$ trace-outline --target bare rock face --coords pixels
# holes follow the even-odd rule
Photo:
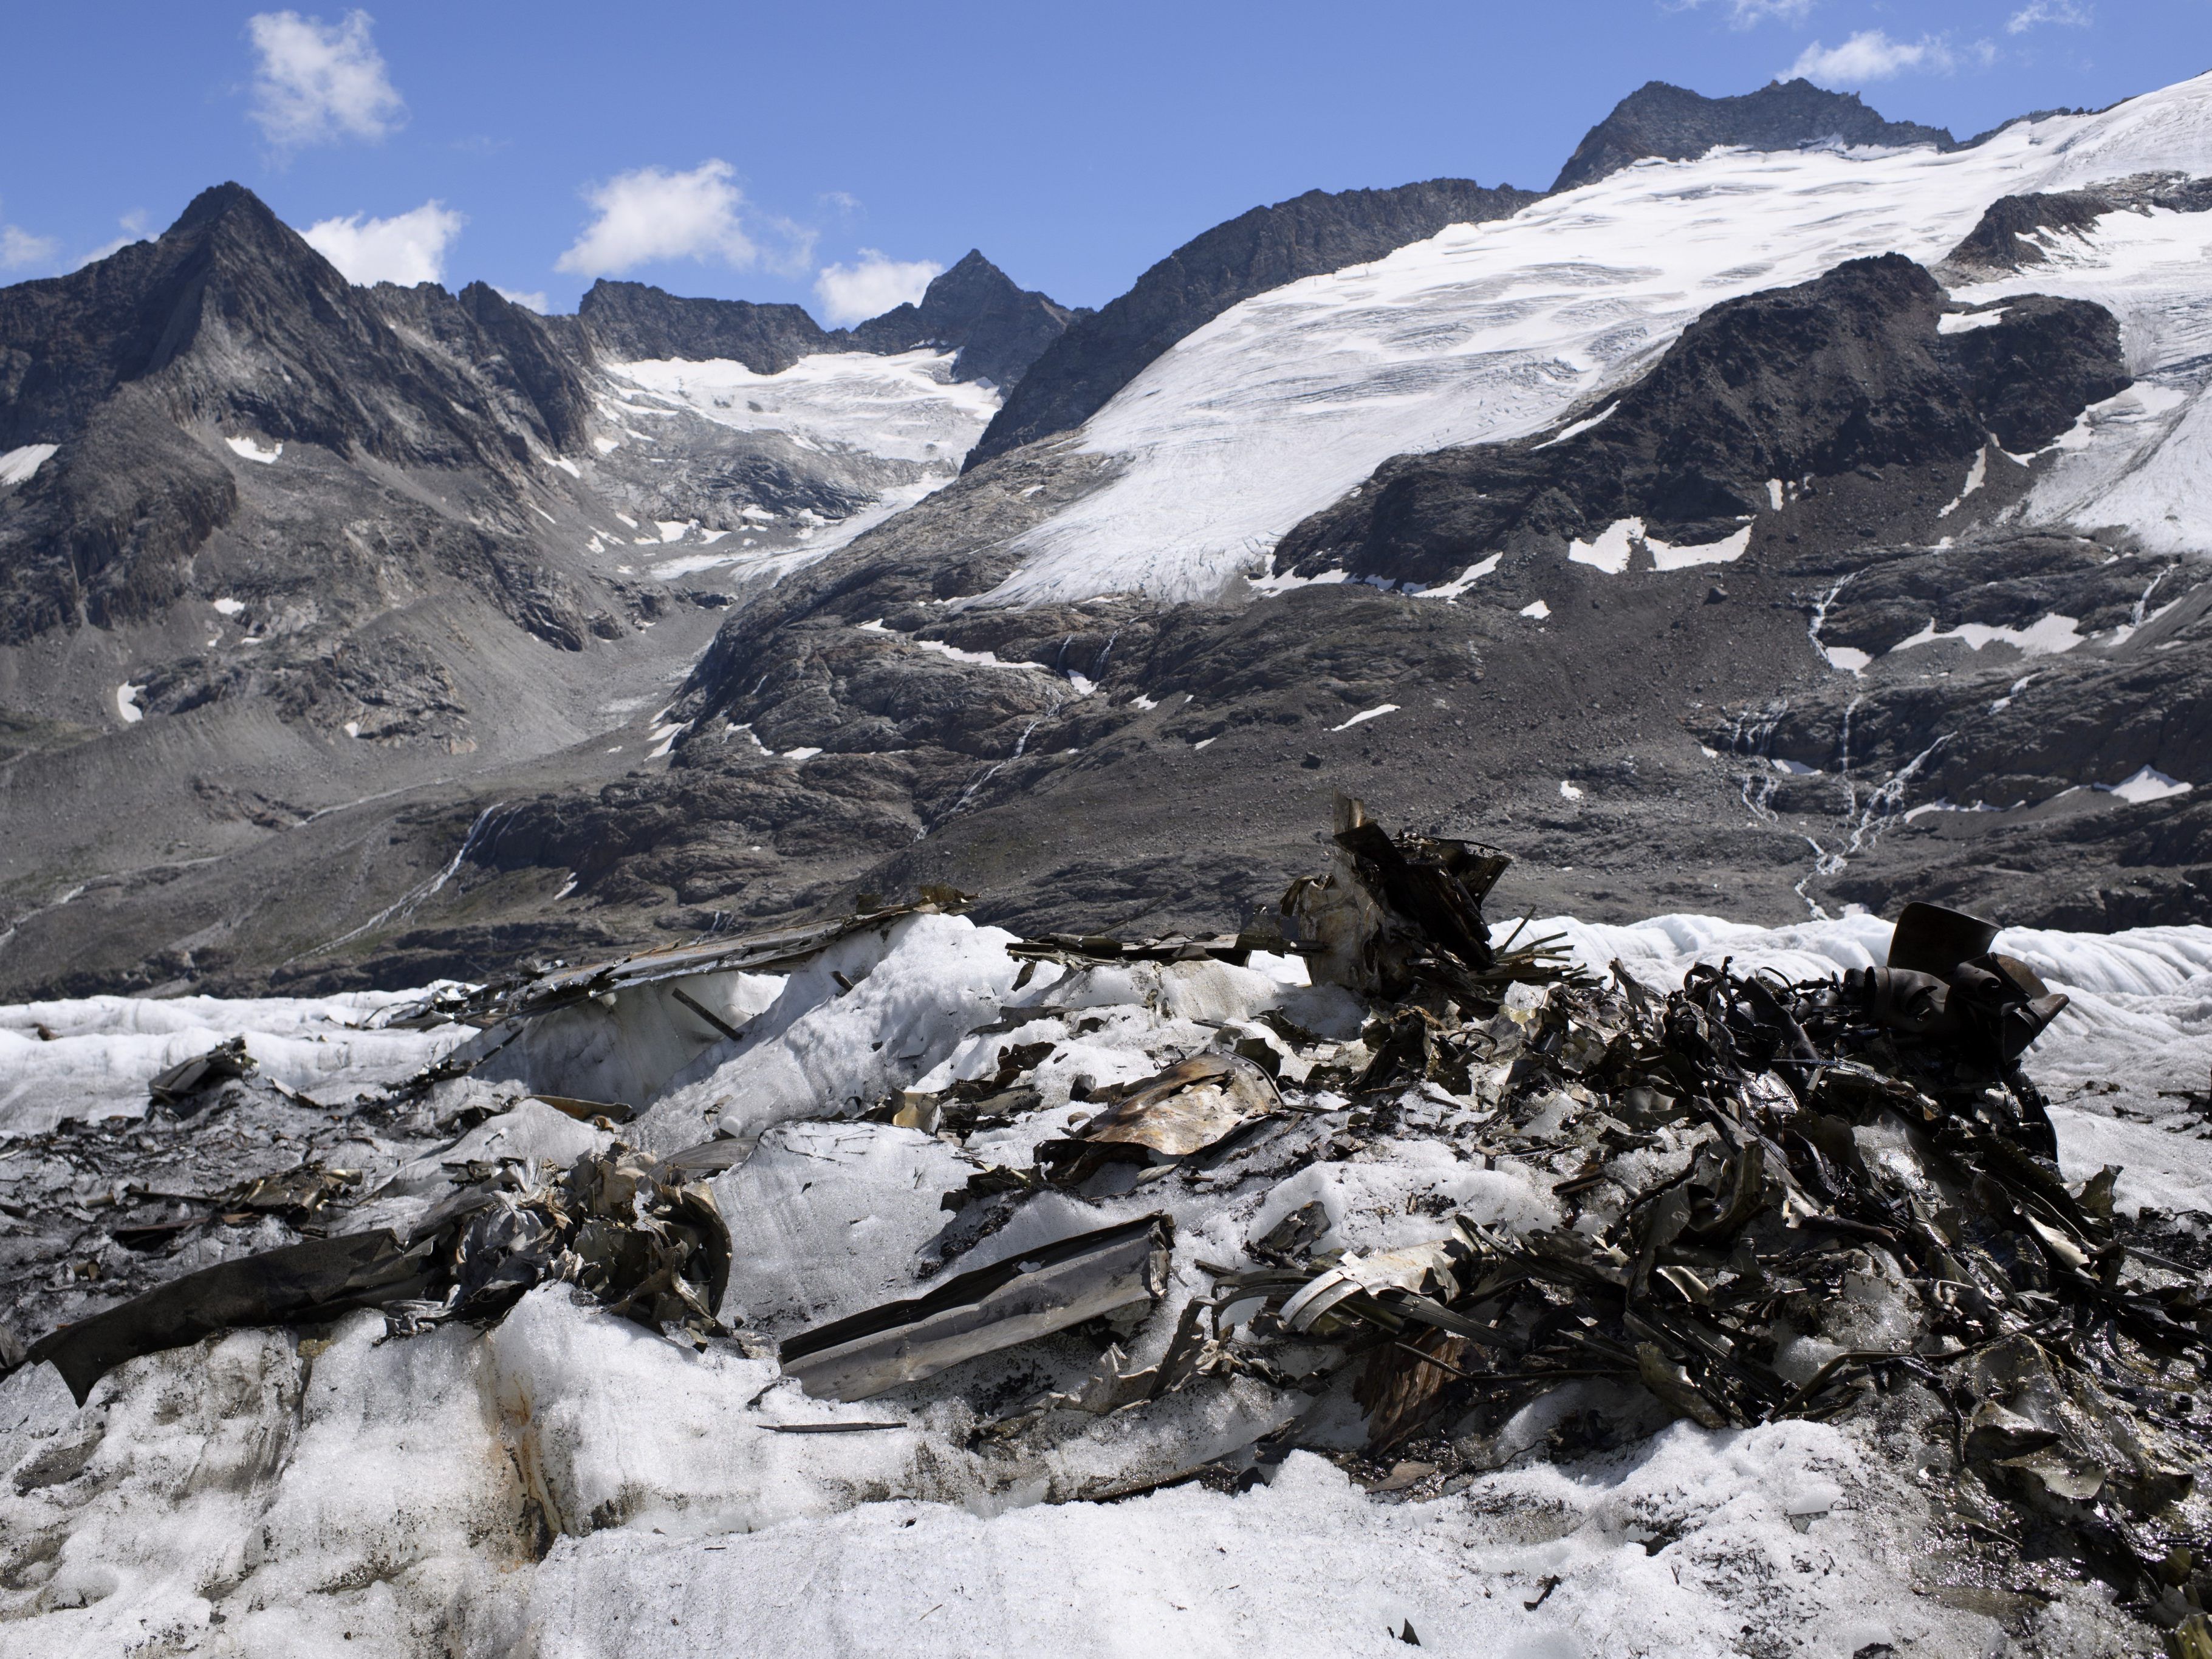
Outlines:
[[[1886,119],[1852,94],[1831,93],[1801,78],[1773,82],[1747,94],[1713,98],[1666,82],[1653,80],[1622,100],[1605,119],[1589,131],[1559,173],[1552,187],[1555,192],[1586,185],[1646,157],[1690,160],[1718,145],[1775,151],[1828,142],[1853,145],[1899,146],[1928,143],[1947,150],[1958,146],[1948,130]]]
[[[957,264],[931,281],[919,306],[903,304],[851,330],[851,339],[863,349],[884,353],[902,352],[924,346],[956,349],[955,373],[962,379],[986,380],[1011,390],[1074,320],[1093,313],[1061,307],[1040,292],[1023,290],[979,252],[973,249]]]
[[[595,349],[619,361],[675,359],[736,361],[762,374],[779,374],[805,356],[832,349],[831,337],[800,306],[706,298],[679,298],[649,284],[600,279],[585,295],[577,311],[584,335]]]
[[[2032,296],[2010,300],[1994,324],[1946,335],[1938,331],[1946,295],[1925,269],[1896,254],[1846,263],[1811,283],[1722,303],[1692,323],[1648,375],[1583,421],[1517,444],[1482,445],[1393,459],[1360,492],[1294,528],[1277,550],[1276,569],[1310,576],[1337,568],[1361,579],[1441,583],[1492,551],[1596,541],[1612,526],[1635,520],[1638,536],[1675,549],[1720,544],[1771,507],[1770,492],[1858,471],[1940,460],[1966,464],[1995,436],[2007,451],[2030,452],[2063,433],[2084,409],[2130,385],[2115,319],[2089,302]]]

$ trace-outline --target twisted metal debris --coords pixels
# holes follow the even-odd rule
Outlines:
[[[1577,969],[1555,938],[1494,937],[1483,908],[1509,860],[1474,843],[1387,832],[1342,802],[1329,866],[1235,935],[1131,941],[1069,934],[1010,946],[1027,963],[1246,962],[1255,951],[1291,951],[1367,1011],[1357,1036],[1323,1037],[1278,1012],[1133,1083],[1074,1089],[1092,1115],[1035,1141],[1027,1166],[988,1164],[969,1142],[1042,1109],[1034,1075],[1059,1043],[1012,1041],[971,1080],[859,1105],[856,1114],[947,1140],[975,1166],[914,1265],[928,1279],[1049,1194],[1061,1206],[1268,1184],[1415,1132],[1491,1169],[1515,1163],[1547,1188],[1557,1223],[1517,1234],[1440,1206],[1428,1241],[1371,1254],[1323,1246],[1334,1230],[1318,1202],[1274,1218],[1178,1310],[1157,1361],[1137,1367],[1123,1350],[1169,1292],[1176,1235],[1162,1205],[787,1338],[783,1368],[811,1395],[884,1397],[981,1355],[1060,1334],[1095,1337],[1096,1369],[980,1416],[973,1449],[1012,1460],[1066,1419],[1138,1409],[1183,1389],[1261,1383],[1284,1407],[1261,1439],[1160,1479],[1061,1494],[1105,1499],[1188,1479],[1237,1490],[1302,1446],[1335,1458],[1376,1492],[1435,1492],[1497,1465],[1501,1431],[1534,1403],[1586,1384],[1549,1442],[1560,1457],[1634,1438],[1676,1417],[1713,1429],[1860,1413],[1917,1425],[1941,1454],[1927,1477],[1942,1528],[2010,1594],[2049,1599],[2055,1579],[2096,1577],[2185,1655],[2211,1656],[2212,1519],[2195,1478],[2212,1447],[2205,1239],[2190,1228],[2115,1207],[2113,1168],[2070,1185],[2024,1055],[2066,1006],[1978,919],[1923,904],[1905,908],[1885,966],[1804,981],[1700,964],[1671,993]],[[611,1311],[693,1345],[733,1334],[717,1320],[726,1285],[744,1274],[702,1176],[743,1161],[751,1144],[718,1140],[657,1160],[617,1144],[563,1164],[506,1159],[449,1171],[451,1191],[401,1228],[335,1232],[372,1194],[336,1163],[344,1116],[262,1085],[240,1048],[158,1079],[159,1122],[57,1131],[55,1149],[103,1137],[154,1164],[185,1139],[324,1114],[297,1167],[273,1166],[201,1199],[141,1182],[115,1188],[113,1238],[148,1254],[195,1230],[278,1218],[301,1242],[207,1268],[48,1335],[27,1356],[52,1359],[80,1397],[110,1364],[240,1323],[326,1321],[343,1309],[380,1306],[394,1335],[455,1319],[495,1321],[531,1285],[566,1280]],[[623,989],[744,964],[787,966],[890,911],[601,967],[541,972],[440,1003],[483,1027],[511,1026]],[[473,1120],[434,1118],[447,1065],[352,1112],[447,1133]],[[627,1108],[536,1096],[610,1135]],[[1364,1440],[1332,1439],[1321,1419],[1348,1396]],[[970,1036],[1035,1024],[1030,1007]]]

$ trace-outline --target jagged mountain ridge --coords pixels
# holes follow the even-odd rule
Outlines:
[[[2191,799],[2100,793],[2127,771],[2188,777],[2200,584],[2179,545],[2142,546],[2042,503],[2117,443],[2158,446],[2172,428],[2169,354],[2141,334],[2162,312],[2087,269],[2119,234],[2180,234],[2166,206],[2026,232],[2045,262],[1995,277],[1957,263],[1995,201],[2205,166],[2180,138],[2161,149],[2130,135],[2172,124],[2179,88],[2066,132],[1995,139],[1924,201],[1912,158],[1798,150],[1636,170],[1356,269],[1240,301],[1233,326],[1180,341],[1087,424],[1084,443],[1041,442],[1001,456],[776,586],[744,594],[671,710],[658,764],[615,756],[602,778],[514,770],[261,839],[221,869],[28,919],[13,950],[20,976],[72,937],[69,985],[405,982],[477,971],[529,948],[572,952],[778,916],[929,878],[986,891],[987,913],[1030,926],[1218,926],[1309,859],[1303,842],[1333,789],[1390,790],[1392,812],[1516,845],[1516,899],[1599,915],[1720,906],[1781,916],[1815,902],[1886,902],[1907,881],[2081,926],[2193,914],[2190,872],[2209,863]],[[2006,426],[2001,399],[1954,398],[1942,453],[1881,464],[1844,444],[1813,465],[1843,468],[1765,503],[1726,568],[1655,569],[1650,545],[1716,523],[1647,509],[1649,536],[1622,538],[1619,570],[1566,557],[1611,507],[1595,495],[1480,579],[1427,597],[1297,575],[1185,592],[1132,565],[1059,595],[1032,582],[1041,538],[1143,474],[1100,437],[1201,392],[1259,431],[1296,404],[1215,373],[1217,340],[1257,341],[1310,368],[1316,358],[1288,325],[1340,305],[1406,332],[1412,371],[1429,374],[1469,330],[1422,260],[1536,237],[1573,261],[1562,215],[1636,227],[1656,199],[1735,201],[1765,176],[1788,192],[1832,178],[1877,208],[1864,233],[1804,234],[1759,205],[1745,219],[1650,217],[1637,235],[1766,266],[1710,297],[1766,293],[1899,244],[1958,289],[1939,307],[1916,298],[1910,331],[1875,316],[1855,349],[1899,355],[1884,394],[1928,390],[1935,367],[2046,332],[2097,348],[2100,327],[2069,289],[2105,282],[2137,386],[2081,411],[2110,352],[2088,351],[2044,453],[1963,454],[1968,416]],[[1694,317],[1657,312],[1599,356],[1597,371],[1530,404],[1523,452],[1630,398]],[[240,891],[295,892],[318,881],[344,822],[374,828],[390,851],[327,907],[357,939],[303,954],[268,908],[240,907]],[[1763,486],[1738,424],[1707,434],[1736,506]],[[1972,805],[1978,775],[2065,802],[2019,814],[1919,810]],[[653,472],[649,447],[629,437],[596,467]],[[2066,661],[2039,667],[2012,640],[2051,641],[2072,627]],[[1593,454],[1619,411],[1536,460]],[[2154,659],[2183,715],[2145,717]],[[2057,151],[2075,170],[2025,170],[2021,157]],[[1152,569],[1170,576],[1183,550],[1152,543]],[[2038,712],[2045,684],[2083,718]],[[1285,532],[1314,510],[1270,505]],[[1344,409],[1376,408],[1351,380]]]
[[[1744,95],[1710,98],[1666,82],[1650,81],[1620,101],[1607,117],[1588,132],[1553,181],[1553,192],[1576,189],[1644,159],[1690,160],[1718,145],[1775,151],[1822,143],[1893,146],[1929,144],[1945,151],[1958,146],[1949,131],[1915,123],[1890,121],[1863,104],[1857,94],[1825,90],[1802,78],[1774,82]]]
[[[789,303],[760,304],[748,301],[678,297],[650,284],[601,278],[582,296],[577,314],[580,331],[596,347],[620,359],[731,360],[763,374],[779,374],[807,356],[831,349],[829,336],[801,306]]]
[[[67,276],[0,289],[0,791],[13,830],[4,878],[18,918],[52,893],[130,882],[292,831],[327,811],[576,749],[558,775],[611,775],[653,744],[636,737],[708,636],[714,610],[951,476],[996,398],[957,380],[951,352],[965,342],[999,369],[1053,321],[978,255],[924,309],[921,325],[964,338],[927,345],[912,307],[876,321],[884,365],[765,379],[738,409],[626,377],[574,319],[539,318],[488,288],[353,286],[243,187],[226,185],[197,197],[168,232]],[[293,949],[336,934],[309,905]],[[219,961],[234,915],[203,940],[202,958]],[[902,424],[873,437],[877,406]]]
[[[919,306],[908,301],[849,329],[825,330],[799,305],[678,297],[648,284],[600,279],[582,296],[576,319],[580,333],[599,353],[615,360],[665,359],[737,361],[760,374],[779,374],[808,356],[848,350],[894,354],[926,347],[952,349],[956,377],[1012,386],[1075,317],[1090,314],[1060,306],[1041,293],[1020,289],[979,251],[974,250],[931,281]]]

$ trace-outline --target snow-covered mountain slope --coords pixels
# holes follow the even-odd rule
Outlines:
[[[453,789],[503,791],[501,768],[592,788],[667,752],[655,714],[738,598],[825,556],[951,479],[1000,402],[984,374],[1017,373],[1069,315],[971,253],[924,297],[851,331],[824,332],[797,308],[690,301],[631,283],[578,317],[540,317],[488,289],[354,284],[249,192],[234,184],[203,192],[167,231],[66,276],[0,289],[0,973],[20,967],[43,927],[68,924],[72,959],[102,898],[155,868],[195,868],[365,804],[391,803],[372,844],[404,847],[425,791],[475,819]],[[195,977],[271,898],[296,915],[317,902],[292,883],[229,890],[205,915],[216,929],[176,958]],[[283,951],[314,951],[347,930],[309,922]],[[662,357],[616,352],[615,338],[659,341]]]
[[[830,554],[957,476],[962,461],[1002,402],[991,385],[957,377],[957,353],[917,349],[896,355],[823,351],[769,374],[732,359],[654,359],[599,363],[596,410],[603,422],[584,454],[554,462],[653,522],[603,536],[607,544],[632,549],[620,574],[646,574],[666,582],[719,570],[743,586],[775,580]]]
[[[1311,191],[1290,200],[1249,210],[1194,237],[1147,269],[1127,290],[1095,313],[1079,317],[1036,359],[976,447],[971,465],[1082,424],[1164,350],[1240,301],[1302,278],[1370,261],[1453,225],[1500,219],[1535,198],[1535,193],[1506,185],[1486,187],[1468,179],[1437,179],[1385,190]]]
[[[1486,225],[1456,227],[1368,265],[1306,279],[1247,301],[1176,343],[1066,442],[1102,476],[1096,489],[1018,539],[1018,568],[989,597],[1018,605],[1132,591],[1173,600],[1207,598],[1261,568],[1276,540],[1299,520],[1347,492],[1390,455],[1537,434],[1576,411],[1595,414],[1692,319],[1719,300],[1805,281],[1848,259],[1895,251],[1931,265],[1960,241],[1995,199],[2156,173],[2212,173],[2212,76],[2136,98],[2104,112],[2015,123],[1972,149],[1715,153],[1689,162],[1647,161]],[[2097,299],[2119,313],[2137,372],[2176,374],[2200,349],[2212,283],[2191,282],[2187,263],[2212,237],[2212,219],[2156,211],[2134,224],[2103,221],[2087,246],[1987,291],[2037,291]],[[2112,504],[2191,530],[2148,505],[2189,475],[2192,427],[2163,447],[2164,428],[2114,422],[2104,442],[2139,494]],[[2081,499],[2081,486],[2052,485],[2045,502]]]
[[[2212,370],[2212,213],[2117,205],[2080,232],[2047,234],[2037,239],[2045,257],[2016,275],[1954,289],[1960,301],[1984,305],[2028,291],[2069,295],[2100,303],[2118,317],[2136,386],[2092,410],[2061,443],[2053,465],[2032,487],[2022,516],[2028,524],[2125,527],[2153,551],[2198,555],[2212,545],[2212,408],[2204,397]],[[2212,138],[2206,154],[2188,170],[2212,167]]]
[[[757,374],[738,362],[663,360],[608,365],[611,375],[636,383],[645,398],[692,410],[719,425],[741,431],[783,431],[804,446],[847,448],[951,471],[999,405],[990,388],[951,379],[952,354],[916,349],[889,357],[858,352],[811,355],[777,374]]]

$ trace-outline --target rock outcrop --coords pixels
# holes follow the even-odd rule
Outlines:
[[[1691,325],[1645,376],[1580,421],[1518,443],[1480,445],[1393,459],[1358,493],[1293,529],[1276,551],[1276,570],[1311,576],[1336,568],[1358,578],[1434,585],[1495,551],[1593,543],[1611,527],[1633,520],[1635,537],[1675,550],[1718,544],[1821,479],[1943,460],[1964,465],[1995,439],[2008,452],[2032,452],[2063,433],[2086,408],[2129,385],[2116,319],[2089,302],[2037,296],[2008,299],[1982,325],[1942,333],[1946,295],[1923,267],[1894,254],[1846,263],[1811,283],[1717,304]]]
[[[1850,145],[1900,146],[1926,143],[1948,150],[1958,145],[1948,131],[1916,123],[1888,121],[1852,94],[1830,92],[1798,78],[1772,82],[1749,94],[1714,98],[1664,82],[1650,81],[1621,102],[1584,137],[1553,184],[1554,192],[1584,185],[1644,158],[1692,159],[1718,145],[1778,151],[1830,142]]]
[[[1041,292],[1021,289],[978,251],[972,250],[957,264],[931,281],[919,306],[905,303],[849,331],[851,341],[861,349],[893,354],[926,346],[956,349],[955,373],[960,379],[986,380],[1004,389],[1012,389],[1076,319],[1091,314],[1062,307]]]

